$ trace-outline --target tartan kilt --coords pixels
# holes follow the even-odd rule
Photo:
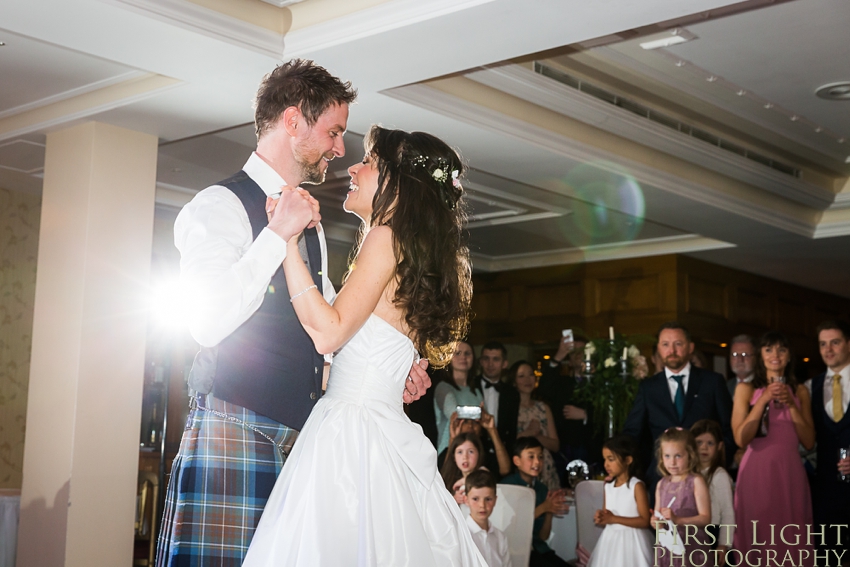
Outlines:
[[[156,559],[156,567],[241,567],[262,512],[286,458],[279,448],[249,428],[208,411],[193,407],[189,414],[178,454],[174,460],[166,497]],[[205,407],[236,418],[262,431],[289,453],[299,432],[239,406],[206,395]],[[200,403],[204,404],[204,396],[199,396]]]

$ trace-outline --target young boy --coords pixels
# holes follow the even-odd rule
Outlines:
[[[550,534],[553,514],[564,514],[568,512],[569,506],[565,501],[565,493],[561,490],[549,492],[544,484],[537,479],[543,466],[543,447],[539,440],[533,437],[523,437],[518,439],[514,447],[513,464],[517,467],[517,471],[502,479],[502,484],[511,484],[530,487],[535,491],[535,519],[533,529],[532,549],[530,557],[530,567],[568,567],[567,562],[557,556],[553,550],[545,543]]]
[[[470,515],[467,519],[467,523],[472,535],[473,540],[487,563],[488,567],[512,567],[507,539],[504,533],[488,522],[496,502],[496,481],[492,474],[486,469],[478,469],[468,475],[465,482],[467,503],[470,509]]]

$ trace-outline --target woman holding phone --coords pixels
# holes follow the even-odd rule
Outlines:
[[[449,427],[452,415],[457,412],[459,406],[480,406],[483,401],[483,392],[480,382],[473,373],[474,365],[474,353],[470,344],[464,341],[458,341],[451,360],[447,368],[439,373],[439,381],[434,390],[434,405],[438,434],[438,443],[437,450],[439,454],[448,447],[450,434]]]

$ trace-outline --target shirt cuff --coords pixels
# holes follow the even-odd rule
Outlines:
[[[286,257],[287,249],[287,242],[267,227],[262,230],[246,253],[244,257],[259,261],[262,265],[275,266],[268,278],[271,277]]]

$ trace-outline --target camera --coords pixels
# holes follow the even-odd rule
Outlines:
[[[481,418],[481,407],[477,406],[456,406],[457,419],[466,419],[477,420]]]

